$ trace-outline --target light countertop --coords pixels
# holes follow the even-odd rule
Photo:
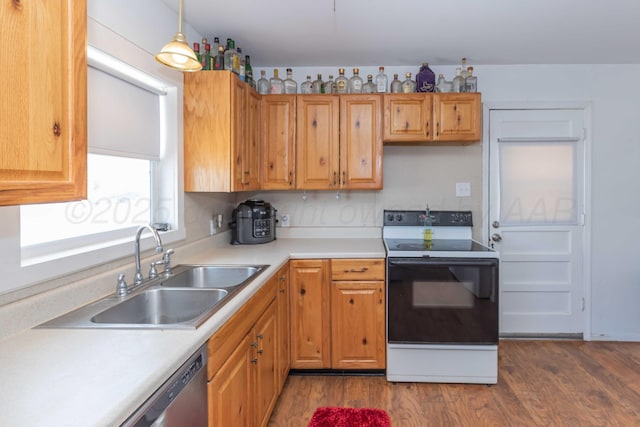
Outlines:
[[[180,261],[184,263],[223,264],[267,264],[271,266],[196,330],[27,329],[0,341],[0,426],[27,426],[118,426],[131,414],[242,305],[282,266],[290,259],[335,258],[382,258],[386,256],[381,238],[280,238],[273,242],[261,245],[224,246],[207,249]]]

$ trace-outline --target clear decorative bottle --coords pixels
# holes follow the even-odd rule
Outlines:
[[[348,86],[348,93],[362,93],[363,80],[362,79],[359,75],[359,68],[354,68],[353,71],[353,76],[349,79]]]
[[[273,75],[273,76],[269,81],[269,93],[274,94],[283,94],[284,92],[284,84],[283,80],[279,78],[278,72],[278,68],[274,68]]]
[[[240,64],[237,52],[235,48],[235,43],[233,39],[229,39],[229,43],[228,50],[225,51],[224,56],[225,60],[224,65],[225,70],[230,70],[239,75],[239,68]]]
[[[418,92],[435,92],[435,74],[429,67],[428,63],[424,62],[416,76],[416,84]]]
[[[339,75],[336,79],[335,81],[336,85],[336,93],[340,94],[344,94],[348,93],[348,80],[344,74],[345,72],[344,68],[339,68]]]
[[[463,92],[464,88],[465,82],[461,74],[461,68],[457,66],[456,71],[456,75],[453,80],[452,83],[453,83],[452,88],[452,92],[457,92],[455,93]]]
[[[388,78],[386,74],[384,72],[384,67],[380,65],[379,69],[379,73],[376,75],[375,80],[376,88],[376,92],[381,93],[386,93],[388,89]]]
[[[337,93],[336,83],[333,79],[333,75],[329,75],[328,81],[325,82],[325,93],[329,94],[333,94]]]
[[[287,67],[286,71],[287,77],[284,81],[284,93],[289,94],[296,94],[297,92],[297,83],[292,77],[292,69]]]
[[[266,78],[266,74],[265,70],[261,70],[261,78],[258,80],[257,85],[257,89],[260,94],[269,94],[270,92],[270,86],[269,82]]]
[[[214,70],[224,70],[224,46],[220,45],[218,49],[217,55],[215,56],[214,63]]]
[[[245,58],[242,54],[242,51],[240,47],[238,47],[237,50],[239,61],[239,65],[238,74],[240,78],[240,80],[245,81],[245,67],[246,63],[245,62]]]
[[[373,81],[373,77],[370,73],[367,76],[367,81],[362,87],[362,93],[376,93],[377,87],[376,89],[376,85]]]
[[[304,94],[311,94],[312,92],[312,85],[311,76],[309,75],[306,76],[306,81],[301,84],[301,93]]]
[[[444,78],[443,74],[439,74],[438,81],[437,85],[436,86],[438,92],[446,93],[447,92],[451,92],[452,90],[452,82],[448,81]]]
[[[220,44],[220,42],[219,37],[214,37],[214,42],[212,46],[211,50],[213,53],[213,55],[216,55],[219,50]],[[224,49],[223,50],[224,52]]]
[[[461,75],[463,79],[466,79],[468,75],[467,66],[467,58],[462,58],[461,61]]]
[[[416,91],[416,82],[411,79],[412,73],[406,71],[405,75],[405,79],[402,83],[402,92],[405,93],[412,93]]]
[[[324,83],[322,79],[322,75],[318,73],[317,78],[317,79],[313,81],[312,86],[312,93],[315,94],[319,94],[324,93]]]
[[[390,92],[393,93],[401,93],[402,91],[402,82],[398,79],[398,74],[394,74],[394,78],[391,83],[390,86]]]
[[[469,66],[467,69],[468,73],[467,77],[465,80],[465,92],[477,92],[477,78],[473,73],[473,67]]]

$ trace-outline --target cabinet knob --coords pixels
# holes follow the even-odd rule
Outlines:
[[[258,339],[264,339],[264,337],[262,333],[259,333],[257,336]]]
[[[264,351],[263,349],[260,349],[256,352],[260,355],[262,355]]]
[[[61,128],[59,123],[57,122],[55,122],[52,129],[53,130],[53,134],[57,137],[59,137],[61,134]]]
[[[251,359],[251,363],[256,364],[257,364],[258,360],[257,358],[253,358],[255,359]]]
[[[301,295],[305,295],[306,291],[303,287],[300,291],[300,293]]]

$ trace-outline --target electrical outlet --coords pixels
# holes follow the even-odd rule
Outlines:
[[[470,197],[471,195],[471,186],[469,182],[458,182],[460,183],[456,183],[456,197]]]
[[[280,226],[283,227],[289,227],[290,225],[290,215],[288,214],[282,214],[280,218]]]

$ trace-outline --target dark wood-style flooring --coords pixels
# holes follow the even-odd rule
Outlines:
[[[371,407],[386,409],[394,427],[457,426],[640,426],[640,343],[603,342],[502,340],[499,347],[499,383],[492,386],[480,385],[408,383],[390,383],[382,376],[289,376],[269,423],[269,427],[306,427],[316,407],[322,406]]]

